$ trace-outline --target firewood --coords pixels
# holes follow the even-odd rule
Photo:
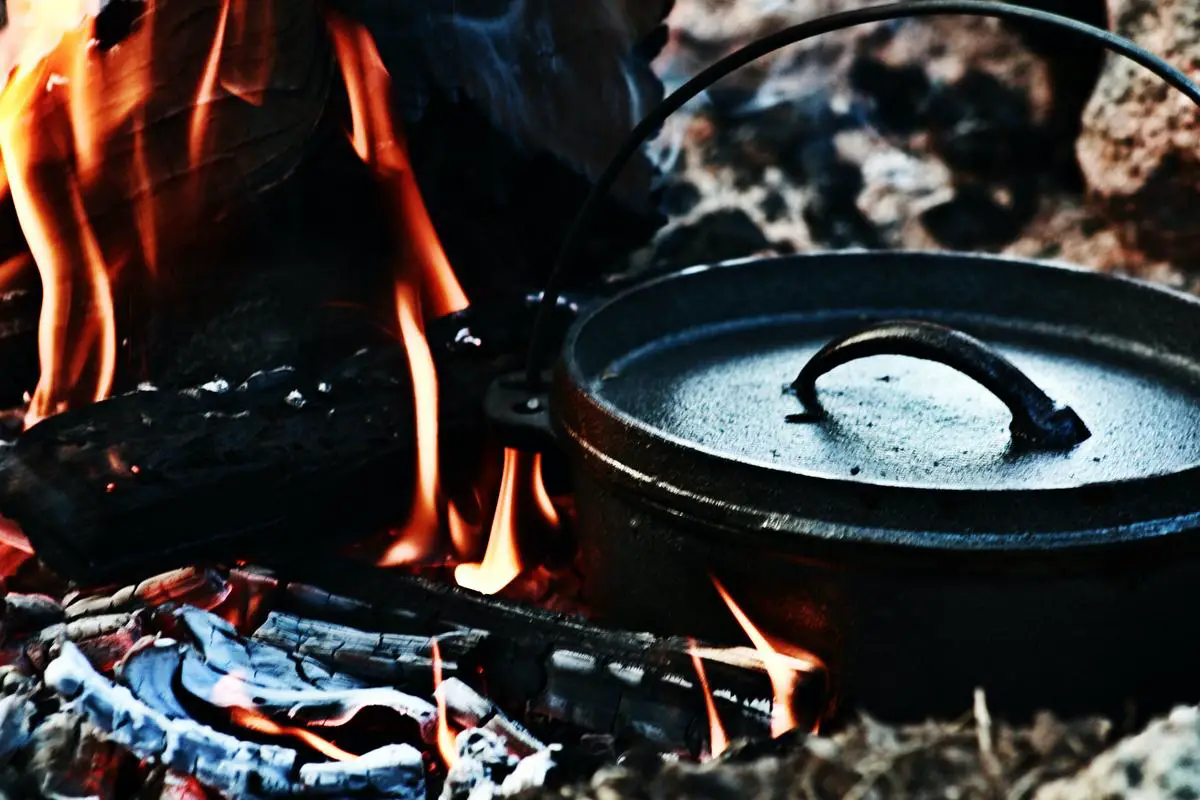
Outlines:
[[[600,628],[576,618],[490,598],[421,579],[378,570],[333,558],[322,558],[322,564],[290,562],[286,571],[339,592],[351,592],[363,601],[355,602],[294,582],[286,587],[280,599],[281,609],[305,616],[334,617],[339,624],[432,636],[455,630],[487,631],[470,653],[455,652],[460,678],[468,679],[464,664],[476,665],[486,678],[488,698],[502,709],[526,708],[531,716],[571,723],[585,730],[651,739],[660,745],[699,752],[707,721],[703,697],[695,675],[689,641]],[[771,686],[759,654],[746,648],[701,649],[718,713],[731,737],[765,735],[770,729]],[[319,659],[332,649],[332,640],[341,637],[353,652],[337,660],[337,668],[352,672],[362,664],[367,675],[389,656],[362,646],[372,639],[361,631],[336,634],[333,628],[309,626],[306,652]],[[276,638],[285,627],[278,616],[268,635]],[[821,691],[814,677],[806,691]]]
[[[425,797],[423,760],[420,752],[407,744],[388,745],[346,762],[299,763],[296,751],[282,747],[243,741],[188,719],[172,719],[152,709],[121,686],[115,685],[97,673],[78,649],[68,642],[63,645],[61,655],[46,668],[45,683],[67,702],[67,711],[81,715],[109,741],[142,759],[152,759],[172,770],[189,775],[230,798],[296,795],[301,794],[340,795],[368,789],[383,797],[421,800]]]
[[[412,393],[402,349],[398,345],[361,353],[322,376],[286,370],[262,373],[236,389],[219,382],[190,391],[140,391],[54,416],[31,428],[0,456],[0,513],[20,524],[41,558],[58,573],[90,583],[136,577],[197,562],[238,557],[272,545],[293,549],[340,537],[346,540],[383,531],[406,520],[415,461]],[[442,427],[452,442],[458,428],[483,436],[481,394],[456,389],[454,376],[447,376],[440,393]]]

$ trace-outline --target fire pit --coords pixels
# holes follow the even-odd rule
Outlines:
[[[663,25],[674,4],[603,2],[583,11],[540,0],[445,9],[339,0],[10,3],[1,34],[0,144],[9,196],[0,334],[6,440],[0,459],[0,567],[6,590],[0,615],[0,791],[48,797],[355,797],[642,796],[792,791],[823,797],[871,793],[882,739],[917,757],[891,780],[1021,794],[1076,771],[1107,745],[1113,726],[1095,717],[1010,728],[1036,710],[1114,714],[1128,699],[1143,714],[1189,698],[1194,665],[1137,620],[1153,614],[1183,628],[1195,559],[1188,546],[1193,393],[1192,297],[1042,264],[929,253],[815,254],[698,268],[654,279],[613,275],[613,265],[637,266],[663,222],[661,181],[680,131],[668,124],[652,150],[644,142],[715,79],[785,44],[859,24],[950,12],[1053,25],[1134,58],[1200,102],[1200,90],[1153,55],[1109,33],[1034,9],[944,0],[852,11],[780,30],[716,63],[662,103],[681,43]],[[860,423],[888,428],[887,440],[935,451],[938,426],[900,431],[903,408],[931,422],[920,389],[941,385],[947,364],[983,385],[954,412],[966,451],[905,488],[902,457],[845,432]],[[943,362],[829,388],[881,353]],[[975,696],[970,723],[891,729],[857,716],[863,709],[896,721],[957,713]],[[760,444],[782,429],[802,458],[775,477]],[[812,150],[801,160],[818,185],[842,162]],[[1159,423],[1113,409],[1122,396],[1164,413]],[[754,362],[757,377],[728,387],[724,363]],[[843,231],[829,199],[814,205],[813,225]],[[1111,625],[1127,630],[1125,656],[1111,655]],[[1112,385],[1088,397],[1085,367]],[[979,452],[1007,449],[986,477]],[[1144,458],[1139,445],[1155,435],[1169,443]],[[1077,680],[1075,658],[1103,664]],[[558,360],[552,392],[542,368]]]

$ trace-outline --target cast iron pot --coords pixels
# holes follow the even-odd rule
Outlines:
[[[714,587],[715,578],[762,629],[823,658],[844,700],[891,719],[961,713],[976,687],[986,688],[993,711],[1016,715],[1047,706],[1059,712],[1110,710],[1132,697],[1147,707],[1200,698],[1200,651],[1194,606],[1200,579],[1200,301],[1133,281],[1031,262],[955,254],[859,252],[797,256],[691,269],[626,290],[578,319],[564,342],[549,394],[538,380],[539,335],[525,377],[498,384],[490,405],[513,426],[548,417],[572,464],[589,604],[616,625],[735,643],[745,638]],[[643,121],[594,191],[599,198],[644,137],[704,86],[760,54],[808,36],[859,22],[932,12],[989,14],[1040,20],[1089,37],[1140,61],[1197,101],[1200,91],[1173,69],[1123,39],[1053,15],[991,3],[930,1],[859,10],[794,27],[748,47],[702,73]],[[542,303],[551,310],[590,202],[565,247]]]
[[[985,687],[994,709],[1017,713],[1048,706],[1058,711],[1105,709],[1133,697],[1148,702],[1200,700],[1197,598],[1200,583],[1200,304],[1195,299],[1121,279],[1022,261],[924,253],[846,253],[799,256],[688,270],[626,291],[583,317],[569,334],[555,378],[551,406],[559,439],[571,459],[589,604],[606,618],[628,627],[736,643],[742,634],[712,585],[714,576],[762,629],[823,658],[848,699],[882,715],[905,718],[962,712],[976,686]]]

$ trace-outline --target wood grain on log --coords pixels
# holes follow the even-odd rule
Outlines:
[[[321,564],[291,562],[285,571],[362,600],[352,601],[297,583],[289,584],[280,599],[281,608],[303,616],[335,618],[338,623],[362,629],[436,635],[455,630],[485,630],[487,635],[471,653],[455,653],[462,677],[462,665],[477,666],[486,677],[488,698],[501,708],[526,708],[532,716],[569,723],[583,729],[655,741],[661,745],[699,752],[708,727],[703,695],[696,681],[689,642],[681,638],[668,639],[602,628],[568,615],[551,613],[435,583],[326,557]],[[704,649],[705,669],[718,711],[731,736],[758,736],[769,732],[772,691],[760,657],[748,648],[713,649]],[[367,649],[341,655],[337,668],[353,672],[357,663],[372,671],[386,656]],[[330,647],[310,641],[306,652],[319,659]],[[366,642],[364,637],[352,634],[342,637],[348,642]],[[815,682],[805,691],[820,692]]]

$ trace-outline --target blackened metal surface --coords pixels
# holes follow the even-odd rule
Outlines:
[[[632,289],[584,318],[568,339],[555,400],[562,428],[578,447],[603,453],[608,478],[697,518],[777,536],[867,539],[937,548],[996,549],[1057,547],[1137,538],[1189,528],[1196,517],[1195,491],[1200,479],[1200,301],[1136,282],[1064,268],[995,258],[909,253],[841,253],[791,257],[688,271]],[[1007,411],[989,392],[945,367],[898,357],[880,357],[849,364],[822,379],[821,396],[831,418],[808,425],[787,424],[801,404],[783,389],[808,358],[830,339],[873,322],[899,317],[948,324],[992,343],[1056,399],[1074,406],[1095,433],[1067,453],[1016,452],[1011,447]]]
[[[1185,388],[1200,345],[1197,300],[1138,283],[1032,263],[971,256],[903,253],[845,253],[802,256],[688,271],[625,293],[583,319],[570,336],[556,378],[553,411],[574,469],[581,555],[590,607],[609,623],[658,632],[686,631],[713,641],[742,642],[744,636],[715,591],[709,575],[717,577],[755,623],[775,638],[804,647],[827,661],[845,705],[897,720],[955,713],[981,685],[994,711],[1011,719],[1050,706],[1063,713],[1116,712],[1130,699],[1144,712],[1200,699],[1194,678],[1200,666],[1192,598],[1200,573],[1196,468],[1186,467],[1172,474],[1059,488],[1009,486],[1003,489],[907,485],[865,475],[825,474],[727,456],[661,433],[596,397],[612,362],[665,334],[730,318],[807,310],[819,324],[848,329],[893,316],[943,320],[971,330],[1034,332],[1042,338],[1073,330],[1082,350],[1123,342]],[[871,379],[883,392],[868,403],[893,403],[895,385]],[[775,396],[802,362],[789,357]],[[739,389],[747,406],[756,399]]]

